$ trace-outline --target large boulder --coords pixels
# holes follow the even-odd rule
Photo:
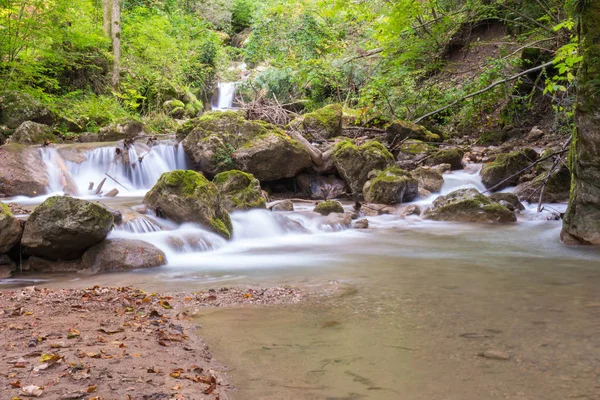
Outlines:
[[[419,187],[424,189],[430,192],[440,192],[444,182],[444,179],[442,173],[440,173],[439,169],[428,167],[419,167],[411,172],[411,175],[418,181]]]
[[[291,124],[294,128],[298,129],[310,140],[324,140],[343,135],[342,134],[343,114],[343,108],[338,104],[332,104],[315,111],[304,115]]]
[[[387,126],[386,131],[386,139],[390,145],[395,145],[406,139],[413,139],[425,142],[442,142],[443,138],[438,134],[431,132],[423,126],[406,121],[396,120]]]
[[[131,139],[144,134],[147,129],[142,122],[135,120],[126,120],[114,123],[99,129],[97,137],[97,141],[102,142],[108,142]]]
[[[57,142],[58,138],[54,135],[51,127],[49,126],[30,121],[25,121],[17,128],[11,137],[11,142],[28,145],[52,143]]]
[[[537,154],[534,150],[528,149],[507,153],[503,153],[498,155],[493,162],[484,166],[481,171],[482,182],[486,188],[492,188],[496,191],[507,187],[516,185],[519,181],[520,176],[517,174],[531,164],[537,159]]]
[[[194,120],[190,127],[191,131],[182,142],[185,151],[189,156],[196,169],[208,175],[212,176],[224,171],[235,169],[250,173],[261,181],[270,181],[293,177],[312,165],[309,153],[300,143],[286,135],[283,131],[272,125],[261,121],[248,121],[240,113],[233,111],[208,113]]]
[[[382,144],[376,141],[371,141],[364,144],[359,147],[351,140],[343,140],[336,145],[333,155],[336,168],[353,195],[358,195],[362,194],[364,185],[367,181],[369,172],[375,170],[384,170],[389,167],[394,165],[394,157]]]
[[[0,202],[0,253],[5,253],[18,243],[21,238],[23,231],[22,222],[13,216],[8,207],[5,203]]]
[[[31,121],[47,125],[52,125],[54,120],[53,113],[28,94],[22,92],[12,91],[7,91],[0,94],[0,125],[4,125],[11,129],[17,129],[24,121]]]
[[[221,202],[221,198],[218,187],[213,183],[207,180],[202,174],[192,171],[176,170],[162,174],[158,181],[146,195],[143,203],[149,208],[155,211],[157,215],[165,217],[177,223],[194,222],[202,225],[227,239],[231,238],[232,226],[229,214]]]
[[[110,239],[102,242],[92,247],[85,252],[82,257],[82,267],[92,272],[115,271],[121,271],[142,268],[148,268],[161,266],[166,264],[167,260],[164,252],[151,244],[140,240],[120,239]]]
[[[52,196],[34,209],[25,225],[21,245],[25,254],[41,257],[52,260],[73,260],[79,258],[89,248],[105,239],[113,225],[114,218],[111,212],[99,204],[75,198],[58,196]]]
[[[261,189],[260,182],[250,174],[237,170],[232,170],[217,174],[213,180],[219,190],[222,200],[222,204],[229,213],[236,210],[246,210],[256,208],[266,208],[266,202]]]
[[[366,182],[363,189],[363,194],[366,202],[370,203],[385,204],[396,204],[413,200],[417,196],[419,187],[416,179],[411,176],[411,174],[395,166],[379,171],[375,171],[371,173],[372,179]]]
[[[299,191],[307,195],[312,199],[322,199],[324,200],[339,197],[345,193],[345,185],[344,181],[334,176],[326,176],[316,175],[301,174],[296,179],[297,186]]]
[[[460,189],[445,196],[438,197],[433,203],[433,207],[425,212],[425,218],[438,221],[474,222],[481,223],[508,223],[517,221],[514,213],[504,206],[493,201],[479,192],[475,189]]]
[[[36,148],[27,148],[20,145],[12,144],[0,147],[0,195],[9,197],[22,195],[32,197],[45,194],[49,183],[45,165],[41,156],[40,150]]]
[[[326,200],[321,202],[314,208],[314,212],[318,213],[324,216],[326,216],[332,213],[339,213],[343,214],[344,212],[343,206],[340,202],[333,200]]]
[[[453,148],[442,149],[433,154],[430,158],[427,159],[427,165],[432,166],[436,166],[442,164],[450,164],[452,170],[458,170],[463,169],[462,160],[464,156],[464,150],[456,147],[451,147]]]

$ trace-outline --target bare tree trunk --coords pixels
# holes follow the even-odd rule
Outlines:
[[[112,81],[112,85],[115,89],[119,83],[120,68],[121,52],[120,44],[121,46],[121,19],[120,0],[112,0],[111,25],[111,32],[113,52],[113,62]]]
[[[572,177],[570,202],[564,220],[561,238],[568,243],[600,244],[600,83],[600,17],[600,0],[589,0],[581,3],[582,7],[580,23],[580,54],[584,57],[578,75],[576,120],[576,131],[571,145],[570,166]]]
[[[102,0],[103,22],[103,28],[104,32],[107,37],[111,37],[112,7],[112,0]]]

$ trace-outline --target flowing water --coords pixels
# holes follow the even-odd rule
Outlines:
[[[217,111],[229,110],[234,108],[233,104],[235,99],[236,83],[234,82],[219,82],[218,85],[216,100],[212,106],[212,110]]]
[[[295,213],[275,213],[262,210],[233,213],[234,237],[229,242],[192,224],[176,225],[150,216],[133,218],[109,236],[147,240],[165,251],[170,264],[157,269],[105,275],[28,275],[2,282],[5,287],[34,283],[54,287],[84,287],[92,285],[135,285],[151,291],[202,290],[234,285],[251,286],[293,285],[319,293],[324,289],[338,288],[333,296],[322,296],[302,305],[283,307],[198,310],[200,331],[217,357],[229,366],[232,383],[236,386],[235,399],[444,399],[469,400],[492,399],[600,399],[600,250],[566,247],[559,242],[560,222],[546,220],[550,213],[537,214],[533,205],[520,216],[517,225],[493,226],[434,222],[389,215],[369,218],[369,230],[345,230],[324,225],[322,218],[310,212],[312,206],[298,204]],[[85,189],[90,181],[97,181],[107,171],[130,189],[125,196],[103,201],[121,210],[141,203],[141,197],[162,171],[185,165],[176,146],[165,144],[153,149],[154,160],[144,157],[141,169],[132,174],[120,168],[109,147],[85,151],[83,162],[64,161],[78,186]],[[471,169],[445,175],[444,193],[463,187],[481,188],[477,165]],[[501,351],[512,356],[509,361],[491,360],[477,355],[487,350]],[[52,150],[45,150],[44,159],[52,166]],[[564,205],[551,205],[558,211],[564,211]],[[434,197],[419,202],[426,206]]]

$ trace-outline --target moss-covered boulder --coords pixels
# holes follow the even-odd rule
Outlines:
[[[438,169],[430,167],[419,167],[412,171],[411,170],[411,175],[418,181],[419,187],[423,188],[430,192],[440,192],[444,182],[443,174]]]
[[[173,118],[177,119],[181,119],[185,117],[186,113],[185,108],[186,105],[181,101],[176,99],[172,99],[164,102],[163,105],[163,109],[167,114]]]
[[[70,197],[54,196],[49,198],[40,205],[36,207],[26,223],[21,242],[23,252],[28,255],[37,256],[52,260],[73,260],[78,258],[90,247],[104,240],[113,226],[114,215],[106,208],[96,203]]]
[[[504,206],[493,201],[479,192],[475,189],[460,189],[445,196],[438,197],[433,203],[433,207],[425,212],[424,217],[431,220],[442,221],[488,223],[492,224],[499,223],[508,223],[517,221],[514,213]]]
[[[372,172],[370,175],[374,177],[365,183],[363,190],[363,194],[366,202],[370,203],[385,204],[395,204],[412,201],[418,194],[418,181],[412,177],[411,174],[395,166],[392,166],[382,171]]]
[[[420,140],[410,139],[410,140],[403,141],[398,150],[402,153],[412,155],[416,155],[426,153],[430,150],[430,146],[426,143]]]
[[[52,125],[54,120],[54,114],[28,94],[22,92],[12,91],[6,91],[0,94],[0,125],[4,125],[11,129],[17,129],[24,121],[31,121],[47,125]]]
[[[119,141],[119,140],[132,139],[145,133],[147,129],[142,122],[132,119],[129,119],[121,121],[109,125],[99,129],[98,134],[98,141],[104,142]]]
[[[512,211],[521,211],[525,209],[524,205],[520,201],[518,196],[513,193],[492,193],[489,197],[492,201],[500,204],[506,207]]]
[[[11,138],[11,142],[28,145],[52,143],[56,143],[58,139],[53,133],[53,129],[49,126],[30,121],[25,121],[15,130]]]
[[[224,112],[212,112],[195,119],[190,126],[190,132],[183,141],[183,146],[197,170],[212,176],[224,171],[235,169],[250,173],[261,182],[293,177],[303,170],[312,165],[309,153],[301,144],[288,136],[278,128],[262,121],[248,121],[239,112],[231,111]]]
[[[158,215],[165,217],[177,223],[193,222],[200,224],[206,228],[228,239],[232,236],[232,226],[229,214],[221,202],[221,198],[218,187],[198,172],[190,171],[176,170],[162,174],[158,181],[146,195],[144,199],[144,204]]]
[[[339,197],[345,193],[345,182],[342,180],[334,176],[311,175],[305,174],[301,174],[296,178],[296,182],[298,190],[312,199],[321,199],[325,200]]]
[[[369,172],[375,170],[384,170],[389,167],[394,165],[394,157],[382,144],[376,141],[371,141],[364,144],[359,147],[353,141],[348,139],[338,143],[334,149],[333,155],[334,159],[334,164],[339,174],[344,180],[353,195],[361,195],[363,192],[363,186],[367,182]]]
[[[494,130],[486,131],[481,134],[479,138],[478,143],[485,146],[495,145],[497,146],[502,144],[506,141],[511,137],[511,132],[506,130],[498,129]]]
[[[537,202],[545,181],[546,183],[543,192],[542,201],[546,203],[560,203],[567,202],[570,196],[571,182],[571,173],[567,166],[563,163],[553,170],[549,177],[547,176],[552,169],[553,161],[549,159],[549,162],[544,162],[536,167],[537,176],[532,181],[520,183],[516,188],[515,192],[520,198],[528,200],[532,202]]]
[[[430,166],[434,166],[442,164],[450,164],[452,170],[458,170],[463,169],[462,160],[464,156],[464,150],[460,148],[456,147],[441,149],[428,158],[426,163]]]
[[[261,189],[260,182],[250,174],[237,170],[232,170],[217,174],[213,180],[219,189],[223,205],[228,212],[239,210],[246,210],[256,208],[266,208],[266,202]]]
[[[143,268],[150,268],[165,265],[167,262],[166,256],[163,251],[151,244],[140,240],[122,239],[106,240],[92,247],[85,252],[82,257],[82,267],[90,272],[121,271]]]
[[[442,142],[444,138],[437,134],[433,133],[423,126],[406,121],[396,120],[387,126],[386,131],[386,139],[390,145],[397,144],[406,139],[413,139],[425,142]]]
[[[482,181],[486,188],[493,188],[493,190],[500,190],[507,187],[516,185],[519,181],[520,176],[517,173],[527,167],[537,159],[537,154],[534,150],[528,149],[507,153],[499,154],[493,162],[484,166],[481,171]]]
[[[305,136],[309,139],[327,139],[339,136],[342,134],[343,119],[343,108],[338,104],[333,104],[324,107],[313,112],[303,115],[296,123]]]
[[[326,216],[332,213],[344,213],[343,205],[339,202],[334,200],[327,200],[319,203],[314,209],[314,211],[324,216]]]
[[[23,228],[20,221],[12,215],[8,207],[4,203],[0,202],[0,254],[7,252],[18,243],[22,236]]]
[[[0,195],[9,197],[22,195],[32,197],[45,194],[49,183],[45,165],[41,156],[40,150],[36,148],[31,148],[16,144],[11,144],[0,147]]]

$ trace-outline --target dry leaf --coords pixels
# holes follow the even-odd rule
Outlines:
[[[21,387],[20,392],[22,395],[30,397],[39,397],[43,394],[43,390],[41,387],[33,385],[28,385],[30,386]]]
[[[97,385],[92,385],[87,388],[87,393],[92,393],[97,391]]]

